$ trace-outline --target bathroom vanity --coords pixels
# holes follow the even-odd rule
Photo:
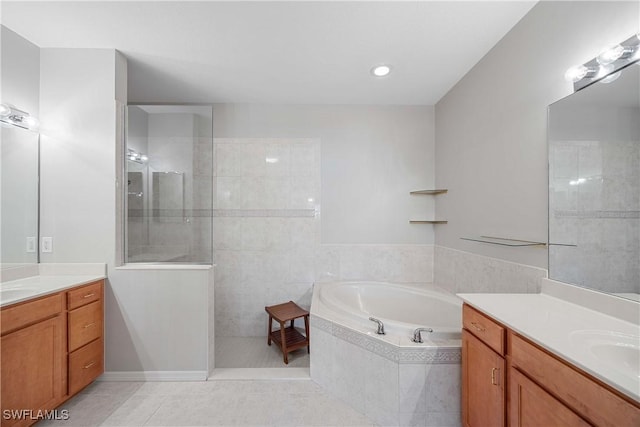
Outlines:
[[[1,387],[2,426],[28,426],[35,423],[44,412],[52,410],[81,390],[102,374],[104,367],[103,321],[104,279],[79,276],[36,276],[7,284],[3,284],[1,288],[3,299],[0,311]]]
[[[637,326],[544,294],[460,294],[465,303],[463,310],[462,382],[462,414],[464,427],[489,426],[640,426],[640,411],[637,351],[638,347]]]

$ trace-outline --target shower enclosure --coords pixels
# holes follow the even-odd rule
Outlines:
[[[128,105],[126,116],[125,178],[126,176],[124,258],[126,263],[212,263],[212,212],[213,168],[212,106],[164,105]]]

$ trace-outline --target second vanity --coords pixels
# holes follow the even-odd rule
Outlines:
[[[629,322],[543,293],[539,294],[460,294],[465,303],[463,310],[462,397],[463,426],[467,427],[486,426],[640,426],[640,387],[638,350],[640,346],[638,322]],[[633,308],[628,312],[632,321],[634,316]]]
[[[1,305],[0,312],[1,390],[2,426],[29,426],[81,390],[104,372],[104,341],[103,337],[104,311],[104,275],[56,275],[52,276],[36,276],[0,284]],[[64,417],[64,413],[52,414],[58,417]]]

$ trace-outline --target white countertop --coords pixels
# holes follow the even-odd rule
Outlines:
[[[579,338],[586,335],[595,336],[620,337],[621,346],[640,348],[640,326],[561,299],[544,294],[457,294],[460,298],[470,305],[544,348],[578,367],[635,400],[640,400],[640,378],[637,372],[633,373],[634,367],[630,366],[631,370],[621,367],[624,363],[614,363],[601,354],[596,354]],[[639,364],[634,359],[631,351],[630,364]]]
[[[6,306],[20,302],[58,292],[70,288],[90,283],[99,280],[104,279],[105,275],[39,275],[16,280],[0,283],[0,307]],[[19,290],[23,290],[20,292],[10,292],[13,290]]]

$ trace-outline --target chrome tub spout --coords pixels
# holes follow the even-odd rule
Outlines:
[[[384,325],[382,321],[378,319],[373,317],[369,317],[369,320],[377,323],[377,331],[376,333],[380,335],[384,335],[385,334]]]
[[[434,329],[430,328],[417,328],[414,330],[414,334],[412,340],[415,343],[423,343],[421,332],[428,332],[432,333]]]

